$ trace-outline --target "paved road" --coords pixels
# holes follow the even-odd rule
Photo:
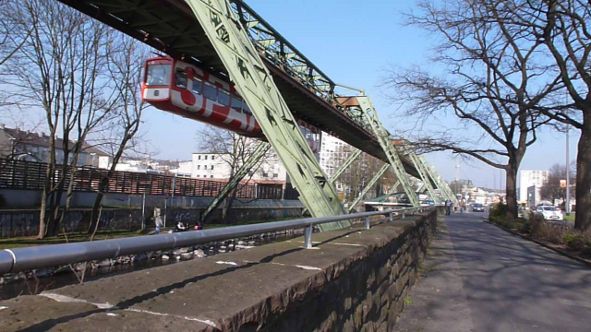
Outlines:
[[[434,242],[429,256],[424,265],[424,276],[415,286],[406,301],[407,305],[396,327],[402,331],[591,331],[591,269],[534,243],[521,239],[482,221],[482,215],[468,213],[453,215],[446,220],[447,229]]]

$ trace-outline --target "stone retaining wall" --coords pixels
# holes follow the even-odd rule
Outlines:
[[[265,326],[265,330],[274,331],[392,331],[398,316],[404,306],[409,289],[417,279],[419,266],[425,254],[432,236],[436,230],[436,215],[434,213],[420,218],[413,227],[406,228],[404,232],[383,246],[378,246],[366,256],[348,265],[348,262],[342,262],[344,268],[338,277],[321,285],[320,289],[310,290],[303,300],[291,304],[284,313]]]
[[[303,239],[299,238],[229,253],[134,272],[52,290],[36,296],[23,296],[0,302],[0,320],[5,331],[20,330],[65,330],[110,331],[130,330],[155,331],[166,329],[206,331],[392,331],[398,316],[404,305],[408,291],[417,278],[419,266],[436,227],[437,212],[432,212],[391,222],[382,219],[382,223],[367,230],[360,228],[313,234],[314,249],[302,249]]]

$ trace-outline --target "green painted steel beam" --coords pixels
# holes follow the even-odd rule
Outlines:
[[[201,221],[204,222],[209,215],[218,207],[231,192],[235,189],[248,173],[252,169],[256,167],[256,166],[269,150],[271,146],[266,142],[260,141],[255,147],[243,164],[238,169],[230,180],[212,201],[201,215]]]
[[[396,192],[396,191],[400,184],[400,182],[398,179],[392,187],[390,191],[390,193],[392,193]]]
[[[431,179],[428,174],[425,166],[423,161],[416,155],[414,151],[413,151],[407,147],[406,150],[407,155],[411,160],[419,174],[422,184],[421,189],[424,187],[437,205],[439,202],[439,198],[436,193],[432,185]],[[421,190],[416,191],[421,192]]]
[[[362,151],[361,150],[357,150],[349,154],[348,158],[344,161],[330,178],[329,181],[334,184],[335,182],[352,163],[361,155]]]
[[[388,164],[384,164],[381,169],[377,172],[367,184],[348,208],[349,212],[351,212],[354,208],[364,197],[367,193],[377,182],[390,167],[390,165]]]
[[[362,111],[366,121],[370,126],[380,145],[387,157],[389,162],[403,189],[412,205],[412,206],[416,207],[420,206],[416,193],[412,188],[410,181],[400,158],[399,153],[396,148],[391,142],[389,134],[383,126],[373,105],[368,96],[358,96],[356,98]]]
[[[186,0],[188,4],[221,60],[236,88],[251,110],[270,144],[281,160],[294,186],[300,194],[300,199],[312,216],[317,217],[345,214],[345,211],[338,198],[335,188],[328,180],[307,143],[286,103],[248,34],[248,30],[243,25],[227,0]],[[327,225],[324,229],[349,226],[350,222],[342,222],[338,225]]]
[[[448,199],[452,201],[455,204],[459,203],[458,202],[457,198],[453,193],[447,182],[442,179],[432,167],[428,167],[428,170],[433,180],[437,183],[437,187],[441,190],[443,195]]]

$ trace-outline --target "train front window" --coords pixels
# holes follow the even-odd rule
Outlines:
[[[170,81],[171,71],[171,64],[148,64],[147,72],[146,85],[151,86],[164,86],[169,85]]]

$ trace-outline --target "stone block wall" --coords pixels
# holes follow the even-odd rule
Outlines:
[[[313,234],[314,249],[304,249],[302,237],[243,250],[112,276],[51,290],[35,296],[21,296],[0,302],[0,319],[3,323],[3,331],[32,330],[53,330],[116,331],[127,330],[158,331],[166,329],[198,331],[393,331],[398,316],[406,303],[409,289],[416,281],[420,265],[437,225],[437,211],[427,213],[389,222],[385,220],[368,230],[357,228]]]
[[[362,259],[352,263],[335,278],[320,286],[318,290],[311,290],[302,301],[291,304],[284,313],[266,324],[262,330],[279,331],[393,331],[396,320],[408,300],[407,293],[418,277],[419,267],[437,227],[437,211],[417,217],[415,221],[406,220],[400,223],[406,224],[405,230],[397,237],[383,246],[377,246]]]

